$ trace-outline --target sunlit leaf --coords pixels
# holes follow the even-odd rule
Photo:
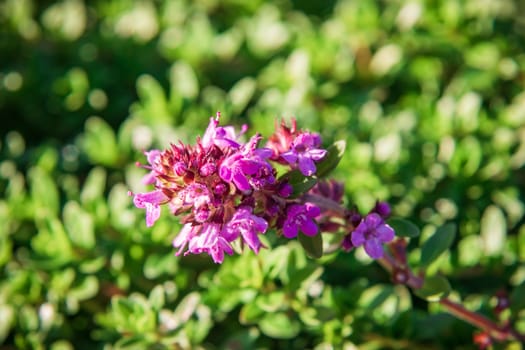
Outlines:
[[[77,202],[71,201],[64,206],[63,212],[65,228],[73,244],[84,249],[92,249],[95,245],[95,240],[94,225],[91,216],[80,207]]]
[[[261,318],[265,313],[258,305],[257,303],[250,303],[246,304],[240,309],[239,319],[242,324],[252,324],[259,321]]]
[[[346,148],[346,141],[340,140],[335,142],[327,148],[328,154],[316,165],[317,169],[316,174],[318,178],[325,177],[336,168],[343,156]]]
[[[161,310],[165,303],[165,294],[164,287],[161,285],[156,285],[151,291],[148,298],[149,303],[150,303],[155,310]]]
[[[421,267],[424,267],[428,266],[438,258],[440,257],[440,255],[450,248],[454,240],[456,232],[456,225],[453,223],[447,223],[437,229],[435,233],[423,244],[420,263]]]
[[[418,296],[428,301],[434,302],[439,300],[445,297],[450,293],[451,289],[450,284],[447,279],[439,275],[436,275],[425,278],[422,288],[415,290],[414,293]]]
[[[302,246],[305,250],[308,256],[315,259],[320,259],[323,255],[323,244],[322,235],[319,233],[313,236],[304,235],[303,233],[298,233],[298,239]]]
[[[300,327],[299,322],[284,312],[278,312],[274,313],[268,313],[263,317],[259,323],[259,327],[264,334],[270,337],[281,339],[290,339],[294,337],[299,333]]]
[[[394,229],[396,236],[405,237],[412,237],[410,238],[416,237],[420,235],[420,231],[418,227],[412,222],[405,219],[399,218],[392,218],[388,220],[388,224]]]
[[[81,141],[81,147],[93,163],[108,166],[115,166],[118,159],[118,154],[119,154],[115,132],[107,122],[101,118],[93,116],[88,119],[85,124],[85,133]]]
[[[516,312],[525,308],[525,282],[522,282],[521,284],[514,288],[510,295],[510,306],[513,311]]]
[[[481,219],[481,232],[480,232],[484,245],[484,253],[488,256],[497,256],[502,253],[506,242],[507,226],[505,216],[499,207],[491,205],[484,212]]]

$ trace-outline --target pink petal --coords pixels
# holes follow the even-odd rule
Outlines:
[[[379,241],[375,239],[370,239],[366,241],[364,245],[365,251],[370,257],[374,259],[378,259],[382,257],[384,252],[383,253],[383,248]]]
[[[233,175],[233,181],[237,188],[242,191],[246,191],[251,189],[251,187],[245,175],[238,171]]]
[[[239,160],[236,165],[241,169],[244,174],[251,175],[255,174],[260,168],[261,164],[257,162],[250,160]]]
[[[376,233],[375,235],[380,241],[384,242],[388,242],[394,239],[395,233],[393,229],[389,225],[385,224],[378,227],[375,232]]]
[[[322,149],[311,149],[306,152],[307,156],[313,160],[318,161],[322,159],[326,155],[327,151]]]
[[[146,211],[146,225],[149,227],[153,226],[154,223],[158,220],[160,216],[161,210],[160,206],[155,204],[146,203],[145,205]]]
[[[295,153],[291,151],[281,154],[281,156],[284,160],[290,164],[294,164],[296,163],[298,158],[296,153]]]
[[[299,159],[299,168],[302,174],[306,176],[310,176],[314,174],[316,170],[316,167],[313,161],[309,158],[304,156],[300,156]]]
[[[251,230],[243,230],[242,233],[243,240],[247,243],[250,248],[257,254],[258,253],[261,246],[261,243],[256,232]]]
[[[364,232],[361,230],[359,230],[359,226],[357,229],[352,232],[351,237],[352,244],[357,247],[365,243],[366,239],[365,238]]]
[[[313,218],[314,218],[320,215],[320,208],[314,205],[310,204],[306,204],[306,212],[308,217]]]
[[[293,224],[288,223],[287,225],[286,221],[283,227],[283,234],[285,237],[290,239],[296,237],[298,232],[298,226],[292,223]]]
[[[305,235],[312,236],[316,235],[318,231],[318,226],[311,220],[306,220],[301,226],[301,230]]]

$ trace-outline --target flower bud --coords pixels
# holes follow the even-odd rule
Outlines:
[[[184,176],[188,170],[186,165],[184,162],[178,161],[180,162],[176,162],[173,166],[173,171],[179,176]]]

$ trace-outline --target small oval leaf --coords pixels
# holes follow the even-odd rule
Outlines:
[[[510,306],[512,311],[517,314],[520,310],[525,309],[525,282],[522,282],[521,284],[516,287],[515,288],[510,295]]]
[[[435,233],[424,243],[422,247],[420,265],[424,267],[428,266],[438,258],[444,252],[451,246],[454,240],[456,231],[456,225],[453,223],[447,223],[437,229]]]
[[[299,233],[298,235],[298,239],[301,245],[304,249],[308,256],[314,259],[320,259],[323,255],[323,246],[322,235],[319,233],[314,236],[309,236]]]
[[[500,256],[503,252],[505,246],[507,231],[506,219],[501,209],[497,206],[491,205],[484,212],[481,219],[481,230],[480,234],[484,244],[484,253],[488,256]]]
[[[254,323],[258,322],[265,313],[256,303],[247,303],[241,308],[239,316],[240,323],[244,325],[254,324]]]
[[[440,300],[448,295],[451,290],[451,286],[447,279],[443,277],[438,275],[434,275],[426,278],[422,287],[414,292],[417,296],[430,302],[435,302]]]
[[[388,224],[394,229],[396,236],[403,237],[416,237],[420,235],[420,230],[415,224],[410,221],[400,218],[393,218],[388,220]]]
[[[346,147],[346,141],[340,140],[335,142],[327,148],[328,154],[316,165],[317,169],[316,174],[319,179],[326,176],[335,169],[342,158],[344,154]]]
[[[298,321],[291,319],[286,313],[282,312],[275,313],[268,313],[263,317],[259,323],[259,327],[264,334],[270,337],[280,339],[290,339],[294,337],[299,333],[300,327]]]

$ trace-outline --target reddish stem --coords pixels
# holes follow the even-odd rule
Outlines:
[[[514,339],[525,343],[525,335],[521,334],[510,327],[500,325],[480,314],[467,309],[462,305],[454,302],[447,298],[443,298],[439,302],[449,313],[462,320],[487,332],[494,340],[501,341],[506,341]],[[393,254],[389,252],[385,252],[384,256],[377,261],[393,276],[395,281],[404,284],[413,289],[419,289],[423,286],[424,280],[424,276],[416,276],[406,263],[406,244],[400,240],[396,240],[390,243],[390,247]],[[404,279],[396,278],[395,274],[401,271],[404,273]]]
[[[485,331],[493,339],[497,341],[508,341],[514,339],[525,343],[525,335],[520,333],[507,325],[499,325],[495,322],[478,313],[466,309],[463,305],[456,303],[445,297],[438,301],[449,313],[466,322]],[[422,288],[424,281],[424,274],[415,275],[407,263],[406,242],[403,238],[398,238],[389,244],[390,251],[386,251],[382,257],[376,261],[391,274],[395,282],[405,285],[416,290]],[[340,204],[328,198],[313,194],[306,194],[302,197],[305,201],[309,201],[325,209],[331,210],[334,213],[343,217],[349,212],[340,205]]]
[[[487,332],[493,339],[500,341],[505,341],[513,338],[516,340],[525,341],[525,335],[523,335],[511,328],[503,327],[482,315],[469,310],[462,305],[454,302],[447,298],[442,298],[439,302],[447,311],[456,317]]]
[[[302,196],[303,202],[310,202],[324,209],[330,210],[342,217],[344,217],[347,211],[344,207],[335,201],[329,198],[324,197],[316,194],[307,193]]]

